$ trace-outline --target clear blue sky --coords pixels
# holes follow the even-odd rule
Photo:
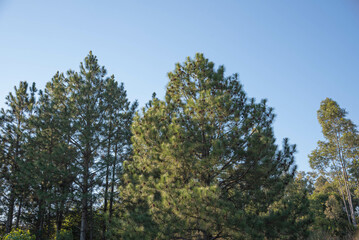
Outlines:
[[[291,143],[296,143],[298,148],[296,160],[300,170],[310,171],[307,155],[316,147],[317,140],[321,139],[321,130],[316,118],[316,112],[319,107],[320,101],[328,97],[332,98],[349,112],[349,118],[359,125],[359,2],[355,0],[322,0],[290,1],[278,0],[216,1],[212,0],[150,1],[24,1],[0,0],[0,107],[4,107],[5,97],[19,81],[36,82],[41,89],[57,71],[77,70],[80,63],[90,50],[98,56],[100,64],[105,65],[109,73],[115,75],[118,80],[124,82],[130,99],[138,99],[141,107],[149,100],[153,92],[157,92],[160,97],[164,95],[167,78],[166,73],[174,69],[174,63],[184,61],[186,56],[194,56],[196,52],[203,52],[207,58],[219,65],[224,64],[228,74],[239,73],[241,81],[248,95],[257,99],[267,98],[270,106],[274,107],[277,116],[274,128],[277,139],[288,137]]]

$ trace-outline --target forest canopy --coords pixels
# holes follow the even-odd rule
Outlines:
[[[296,146],[284,138],[278,147],[273,131],[274,109],[267,105],[267,100],[257,101],[246,94],[237,74],[226,75],[224,66],[217,66],[199,53],[182,63],[177,63],[174,70],[169,73],[164,99],[154,96],[139,112],[137,101],[130,102],[123,84],[118,82],[113,75],[108,75],[105,67],[100,65],[96,56],[90,52],[81,63],[78,71],[57,72],[44,89],[38,90],[35,83],[20,82],[6,98],[6,107],[0,113],[0,235],[7,239],[236,239],[350,239],[356,232],[359,200],[358,184],[359,174],[359,138],[356,126],[347,116],[347,112],[330,98],[323,100],[318,111],[318,120],[321,125],[324,139],[309,156],[312,172],[297,172],[295,162]]]

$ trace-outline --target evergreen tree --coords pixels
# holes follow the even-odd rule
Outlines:
[[[96,201],[99,201],[100,194],[103,188],[103,214],[112,213],[112,204],[114,197],[115,182],[117,177],[115,173],[118,171],[121,161],[119,160],[120,156],[128,154],[129,146],[129,137],[128,133],[137,104],[138,103],[131,104],[128,100],[123,85],[116,82],[114,76],[106,77],[107,72],[105,67],[99,65],[96,57],[90,52],[83,63],[80,64],[80,73],[70,70],[64,78],[63,83],[59,84],[59,88],[62,92],[62,101],[59,97],[59,102],[64,102],[63,116],[67,116],[67,122],[65,117],[63,118],[62,125],[70,146],[78,154],[75,165],[77,169],[78,176],[75,182],[78,187],[75,191],[80,202],[81,214],[80,240],[91,239],[100,226],[94,224],[95,218],[97,218],[99,205]],[[102,238],[106,238],[106,222],[103,220]],[[96,235],[100,235],[98,231]]]
[[[137,102],[132,104],[128,101],[126,92],[122,83],[119,86],[113,75],[105,81],[105,90],[103,95],[103,99],[105,114],[102,136],[103,140],[103,154],[104,152],[103,161],[99,165],[100,171],[99,178],[106,180],[103,182],[104,194],[103,212],[105,216],[102,232],[102,239],[106,239],[107,226],[112,217],[113,211],[113,202],[115,194],[115,185],[117,186],[116,179],[118,178],[117,173],[118,170],[122,161],[121,157],[125,157],[129,154],[130,146],[130,128],[135,111],[137,107]]]
[[[30,88],[27,82],[20,82],[19,87],[15,87],[15,93],[10,93],[6,98],[6,103],[9,109],[1,109],[1,118],[2,122],[1,126],[2,166],[2,180],[4,183],[4,191],[7,195],[5,203],[6,207],[6,233],[11,232],[14,216],[15,205],[17,202],[17,210],[15,227],[18,228],[21,212],[21,208],[26,191],[25,185],[26,184],[19,180],[20,166],[25,160],[24,153],[24,147],[26,143],[27,119],[31,116],[34,104],[35,104],[35,96],[36,88],[34,83]]]
[[[75,147],[80,154],[77,165],[79,168],[79,176],[77,182],[79,185],[81,204],[81,233],[80,240],[84,240],[91,237],[86,237],[87,233],[91,234],[92,225],[91,222],[92,209],[94,201],[93,195],[96,185],[94,179],[96,173],[94,170],[100,147],[102,143],[101,132],[105,116],[104,110],[103,97],[105,76],[107,72],[105,68],[99,65],[96,56],[91,53],[85,58],[84,63],[80,63],[80,73],[70,70],[66,79],[68,94],[68,106],[72,115],[70,119],[71,132],[70,139],[71,144]]]
[[[273,203],[269,208],[265,222],[265,234],[268,239],[308,239],[309,233],[309,226],[314,222],[314,217],[310,209],[309,195],[311,194],[312,188],[311,184],[304,172],[300,172],[292,182],[288,185],[282,198],[278,201]]]
[[[28,143],[25,150],[27,161],[23,165],[21,173],[21,178],[23,182],[27,182],[27,185],[31,191],[32,202],[30,206],[32,214],[27,218],[37,219],[33,227],[37,239],[48,239],[51,233],[50,224],[55,215],[56,231],[60,232],[65,208],[65,204],[69,198],[71,189],[76,176],[75,163],[72,159],[76,159],[77,153],[74,148],[69,145],[69,135],[64,125],[67,115],[62,101],[63,97],[63,75],[57,73],[51,82],[47,84],[44,92],[40,91],[39,99],[35,109],[36,114],[27,121],[30,129],[30,133],[27,137]]]
[[[241,239],[264,238],[264,215],[270,205],[281,198],[285,188],[292,178],[295,170],[293,165],[295,148],[285,140],[282,152],[277,149],[271,126],[274,118],[271,108],[267,107],[265,99],[257,104],[254,99],[248,99],[236,75],[225,77],[223,65],[216,70],[213,64],[201,54],[197,54],[195,59],[188,58],[185,63],[176,65],[176,69],[168,74],[170,80],[164,102],[154,97],[143,111],[143,116],[137,115],[133,125],[133,160],[125,163],[124,186],[122,190],[122,201],[125,206],[123,227],[123,239]]]
[[[76,160],[79,156],[79,152],[75,146],[71,145],[71,136],[72,130],[71,125],[72,113],[67,101],[69,97],[65,78],[63,74],[57,73],[50,82],[46,85],[44,96],[48,95],[50,103],[48,106],[43,109],[43,113],[47,113],[51,116],[51,120],[47,126],[56,136],[56,151],[53,151],[53,158],[57,173],[54,180],[55,184],[54,188],[55,204],[56,230],[58,235],[61,231],[65,215],[70,210],[69,208],[75,205],[72,201],[74,188],[75,179],[78,173],[77,162]]]

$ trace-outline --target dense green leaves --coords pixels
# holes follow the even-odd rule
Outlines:
[[[309,156],[309,161],[311,166],[319,175],[316,181],[315,191],[310,197],[312,207],[311,208],[315,218],[314,224],[312,226],[313,230],[325,232],[331,235],[342,237],[353,231],[356,226],[356,222],[358,201],[358,197],[356,189],[358,189],[358,183],[356,179],[358,153],[359,147],[359,136],[355,125],[347,117],[347,112],[331,99],[327,98],[321,102],[320,108],[318,111],[318,120],[322,127],[322,131],[325,141],[318,141],[318,146]]]
[[[17,229],[10,232],[10,233],[5,236],[4,240],[33,240],[36,238],[32,235],[31,235],[29,231],[24,231],[20,229]]]
[[[104,217],[98,219],[98,213],[102,207],[98,202],[102,197],[109,200],[109,207],[102,214],[113,214],[113,203],[117,197],[118,182],[122,161],[128,157],[131,151],[130,142],[130,127],[137,103],[132,104],[128,101],[123,84],[118,84],[114,77],[106,77],[106,69],[98,65],[97,57],[90,53],[81,64],[79,73],[71,70],[67,74],[57,73],[44,89],[40,91],[36,102],[35,95],[36,90],[34,86],[29,89],[26,82],[21,82],[20,87],[15,89],[15,94],[9,94],[8,99],[9,110],[2,110],[1,133],[1,164],[2,170],[1,181],[4,194],[1,198],[7,218],[6,231],[10,231],[14,218],[14,213],[16,209],[16,226],[26,224],[39,239],[47,239],[60,233],[67,216],[80,215],[81,223],[80,230],[74,238],[87,239],[86,234],[92,238],[94,234],[100,235],[101,228],[98,224],[105,225]],[[105,186],[101,183],[105,166],[107,180]],[[72,225],[66,224],[67,230],[72,230]],[[106,187],[106,195],[101,194]]]
[[[352,192],[350,184],[350,170],[347,168],[354,165],[358,158],[359,138],[356,127],[350,120],[346,118],[346,111],[340,107],[336,102],[328,98],[321,102],[320,108],[318,111],[318,120],[322,127],[322,132],[326,141],[319,141],[318,146],[309,156],[311,167],[333,181],[338,183],[339,192],[341,193],[347,214],[350,215],[352,224],[356,227],[356,221],[352,199]],[[333,198],[328,204],[334,205]],[[346,200],[348,203],[348,208],[347,205]]]
[[[295,173],[294,156],[296,148],[284,139],[281,149],[277,146],[272,127],[275,116],[265,100],[258,102],[246,95],[236,73],[226,77],[223,65],[217,68],[200,53],[193,59],[189,58],[168,74],[169,80],[164,98],[160,99],[154,95],[140,113],[136,112],[137,102],[130,104],[123,83],[118,83],[113,75],[109,77],[105,68],[98,63],[98,59],[90,52],[81,64],[79,71],[69,70],[66,74],[57,72],[42,91],[34,86],[22,81],[6,99],[7,109],[2,109],[0,115],[0,236],[15,239],[110,239],[312,239],[349,238],[354,231],[359,201],[359,137],[355,125],[346,116],[347,112],[331,99],[322,100],[317,116],[322,127],[324,139],[308,157],[314,173]],[[19,227],[27,230],[13,230]]]
[[[1,109],[1,145],[2,149],[1,158],[2,156],[1,165],[2,170],[1,175],[3,183],[3,190],[6,195],[1,196],[6,208],[6,233],[10,232],[12,227],[15,207],[15,204],[18,205],[17,212],[16,227],[18,227],[21,213],[21,208],[22,202],[28,192],[27,185],[28,182],[23,181],[21,167],[26,161],[25,156],[25,147],[27,144],[26,137],[29,133],[28,120],[32,115],[35,102],[35,98],[36,88],[34,83],[30,88],[27,82],[20,82],[19,87],[15,87],[15,91],[14,94],[10,93],[6,98],[7,110]]]
[[[307,239],[309,235],[309,227],[314,221],[313,214],[310,210],[310,204],[309,197],[311,193],[311,183],[303,172],[301,172],[296,177],[287,187],[282,198],[271,205],[265,219],[265,234],[268,239]]]
[[[284,141],[283,151],[278,151],[275,144],[271,126],[274,116],[271,108],[267,107],[265,101],[256,104],[254,99],[248,99],[241,86],[237,74],[226,78],[222,65],[215,71],[213,63],[204,58],[202,54],[197,54],[195,59],[188,58],[185,63],[176,65],[176,69],[168,74],[170,80],[164,102],[154,97],[143,111],[143,116],[137,115],[133,125],[133,143],[134,153],[133,160],[126,163],[124,179],[126,184],[122,191],[126,209],[125,216],[129,219],[124,226],[127,238],[137,238],[147,232],[151,232],[152,239],[181,238],[187,239],[244,238],[259,237],[263,234],[261,228],[265,222],[261,216],[272,202],[279,199],[285,187],[293,176],[293,155],[295,148]]]

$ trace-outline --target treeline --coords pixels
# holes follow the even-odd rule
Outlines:
[[[96,57],[90,52],[77,71],[69,70],[66,74],[57,73],[42,91],[23,81],[6,98],[7,107],[0,112],[0,194],[0,235],[8,239],[183,239],[348,239],[355,233],[359,202],[359,172],[358,153],[359,139],[356,127],[346,116],[346,112],[332,99],[322,101],[318,114],[325,140],[318,142],[318,146],[309,157],[313,173],[297,173],[293,158],[297,148],[285,138],[280,148],[276,145],[272,127],[274,118],[273,108],[268,107],[265,100],[258,102],[246,95],[236,75],[226,76],[222,65],[217,68],[200,53],[193,59],[189,58],[168,74],[169,81],[164,99],[158,99],[155,94],[141,111],[137,111],[138,103],[128,101],[123,84],[116,81],[114,76],[108,76],[105,68],[99,65]]]

